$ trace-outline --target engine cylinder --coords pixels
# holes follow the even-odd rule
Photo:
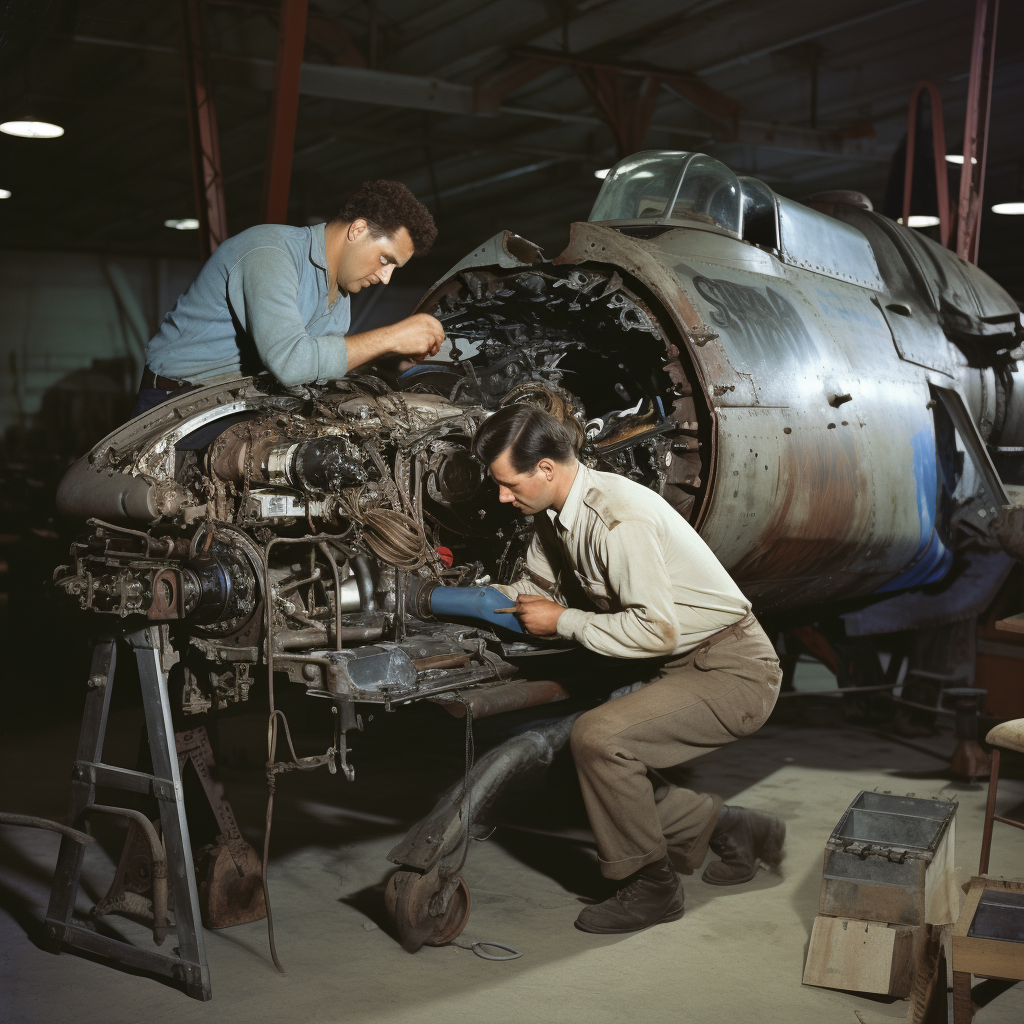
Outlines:
[[[366,469],[347,454],[345,441],[340,438],[327,436],[313,439],[299,443],[290,453],[286,465],[286,475],[291,485],[308,490],[331,493],[366,482],[369,477]]]

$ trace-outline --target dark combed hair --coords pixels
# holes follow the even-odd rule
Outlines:
[[[507,449],[512,467],[518,473],[532,472],[544,457],[560,463],[569,462],[577,457],[572,433],[553,415],[531,404],[513,404],[501,409],[488,418],[478,429],[473,442],[473,452],[478,461],[488,467]]]
[[[402,227],[406,228],[413,243],[415,255],[424,255],[429,251],[437,235],[437,228],[430,212],[403,183],[389,180],[371,180],[363,183],[348,197],[334,220],[350,223],[357,219],[364,219],[375,237],[391,237]]]

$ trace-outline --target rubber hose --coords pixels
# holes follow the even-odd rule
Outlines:
[[[454,587],[436,586],[429,595],[429,610],[439,619],[454,617],[484,620],[507,630],[525,635],[525,631],[516,616],[510,613],[497,614],[494,609],[511,607],[515,600],[493,587]]]

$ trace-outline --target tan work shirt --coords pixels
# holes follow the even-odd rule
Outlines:
[[[525,576],[515,583],[498,588],[512,598],[518,594],[537,594],[568,605],[581,588],[584,598],[595,610],[569,606],[558,620],[557,632],[600,654],[623,658],[642,658],[686,653],[716,632],[744,618],[752,606],[700,536],[661,496],[644,486],[614,474],[591,470],[581,464],[560,514],[550,509],[536,516],[537,529],[527,555]]]

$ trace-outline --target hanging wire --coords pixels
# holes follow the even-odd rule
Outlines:
[[[473,710],[471,702],[457,692],[454,696],[454,701],[462,704],[466,710],[465,721],[465,746],[463,790],[460,803],[460,813],[464,826],[464,837],[461,856],[457,867],[447,875],[450,879],[460,873],[466,861],[470,844],[471,810],[471,776],[475,758],[475,744],[473,730]]]
[[[277,954],[268,876],[269,853],[277,775],[290,770],[313,770],[337,755],[333,747],[325,755],[308,758],[299,758],[295,750],[287,720],[283,712],[276,708],[273,659],[274,655],[273,590],[270,578],[270,553],[273,546],[308,543],[321,547],[328,541],[342,542],[346,535],[319,535],[315,537],[291,538],[275,537],[268,541],[263,550],[264,593],[266,612],[266,657],[267,661],[269,714],[268,725],[268,758],[266,769],[268,792],[262,864],[262,884],[267,915],[268,935],[272,959],[279,972],[285,973]],[[276,757],[279,717],[283,726],[292,762],[277,762]]]

